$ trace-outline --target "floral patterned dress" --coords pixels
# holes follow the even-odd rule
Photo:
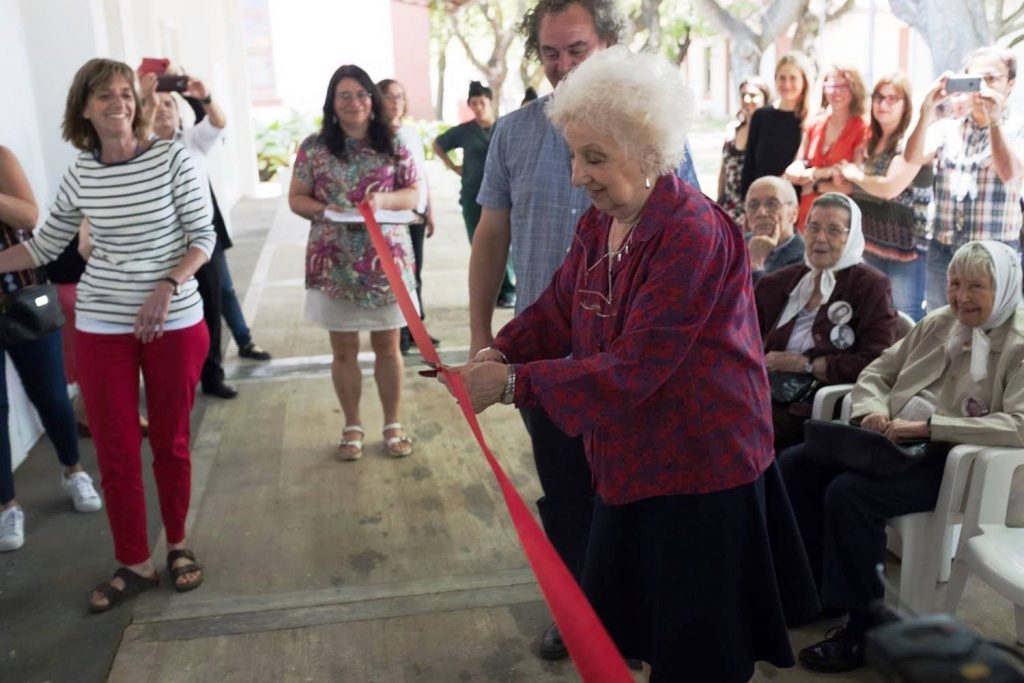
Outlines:
[[[336,223],[317,217],[312,221],[306,256],[307,316],[331,330],[350,331],[354,329],[388,329],[402,325],[395,298],[380,263],[380,258],[363,223]],[[358,205],[369,191],[394,191],[415,185],[417,178],[415,166],[408,149],[396,138],[395,149],[397,160],[372,150],[365,141],[347,140],[348,161],[342,161],[314,134],[303,140],[297,155],[294,170],[296,178],[313,187],[312,196],[319,201],[334,204],[345,210],[356,211]],[[384,225],[380,227],[390,246],[390,257],[399,264],[407,289],[415,291],[412,247],[407,225]],[[325,315],[321,309],[333,305],[339,315]]]
[[[724,170],[724,184],[722,196],[719,197],[717,202],[734,221],[743,229],[745,218],[744,203],[740,191],[745,155],[745,151],[737,148],[735,139],[736,127],[730,125],[722,151],[722,163]]]

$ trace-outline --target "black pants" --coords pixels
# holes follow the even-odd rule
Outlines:
[[[823,608],[865,611],[873,601],[884,596],[884,588],[876,573],[876,565],[884,561],[886,520],[895,516],[934,509],[944,470],[944,457],[932,458],[906,474],[882,479],[825,466],[802,444],[787,449],[779,455],[778,461],[819,591]]]
[[[546,535],[576,580],[581,580],[594,505],[594,494],[591,471],[584,455],[582,437],[569,437],[560,430],[541,409],[525,408],[519,411],[531,438],[536,468],[544,495],[536,503]]]
[[[414,271],[416,286],[416,295],[419,306],[421,320],[425,318],[422,296],[422,282],[421,275],[424,257],[424,246],[426,227],[425,223],[409,224],[409,231],[413,249],[414,261]]]
[[[413,249],[414,263],[414,272],[416,287],[415,293],[419,306],[419,316],[421,320],[425,320],[425,311],[422,298],[422,283],[421,274],[423,262],[423,252],[426,228],[425,222],[408,226]],[[403,326],[400,333],[400,346],[403,353],[408,351],[412,343],[412,337],[408,326]]]
[[[222,305],[220,276],[213,257],[208,262],[198,269],[195,275],[203,305],[205,322],[209,332],[210,344],[209,351],[201,372],[201,382],[203,387],[215,386],[221,384],[224,378],[224,371],[222,366],[221,321]],[[222,250],[219,244],[215,248],[215,252]]]

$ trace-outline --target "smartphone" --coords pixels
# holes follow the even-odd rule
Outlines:
[[[170,65],[170,60],[166,58],[142,58],[142,62],[138,69],[139,76],[148,73],[153,73],[158,75],[163,74],[166,72]]]
[[[981,80],[981,76],[961,75],[951,76],[946,80],[945,89],[946,93],[963,92],[980,92]]]
[[[189,80],[187,76],[181,75],[159,75],[157,78],[156,92],[183,92],[187,89]]]

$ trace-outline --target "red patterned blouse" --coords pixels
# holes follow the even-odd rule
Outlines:
[[[753,482],[773,459],[770,397],[745,245],[740,230],[713,202],[674,176],[661,176],[619,258],[607,256],[611,217],[591,207],[580,221],[572,248],[547,289],[535,303],[501,329],[493,345],[516,366],[515,404],[541,408],[568,435],[582,435],[598,493],[607,504],[623,504],[659,495],[709,493]]]

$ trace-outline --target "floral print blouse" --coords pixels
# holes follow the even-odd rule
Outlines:
[[[393,191],[412,186],[417,182],[415,166],[408,149],[396,138],[394,143],[397,161],[373,150],[364,140],[346,140],[348,160],[343,162],[329,150],[318,133],[305,138],[299,148],[294,167],[295,177],[313,188],[312,196],[319,201],[355,211],[368,191]],[[376,308],[395,303],[396,299],[388,283],[364,223],[335,223],[320,217],[313,220],[307,248],[305,285],[307,289],[316,289],[335,299],[346,299],[364,308]],[[407,225],[384,225],[380,227],[390,246],[390,257],[398,263],[409,291],[415,291],[412,247]]]

